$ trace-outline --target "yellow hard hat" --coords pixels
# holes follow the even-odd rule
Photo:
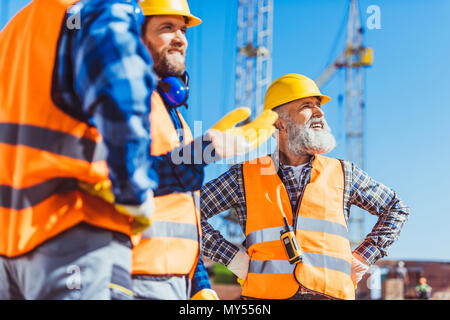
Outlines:
[[[269,87],[266,93],[264,103],[264,110],[272,110],[277,107],[296,100],[309,97],[321,97],[321,106],[331,100],[331,98],[322,94],[314,81],[307,77],[299,74],[287,74],[274,81]]]
[[[188,22],[187,27],[191,27],[196,26],[202,23],[202,20],[198,18],[191,14],[187,0],[144,0],[139,3],[142,8],[144,16],[163,15],[175,15],[184,16],[188,18]]]

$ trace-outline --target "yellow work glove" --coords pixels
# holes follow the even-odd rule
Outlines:
[[[268,139],[274,133],[276,129],[273,125],[278,118],[278,114],[270,110],[265,111],[252,122],[240,127],[236,127],[236,125],[249,117],[252,114],[249,108],[242,107],[236,109],[225,116],[208,131],[208,133],[218,154],[223,158],[242,154],[256,148]]]
[[[220,300],[217,294],[214,290],[210,289],[204,289],[194,294],[196,295],[192,296],[191,300]]]
[[[225,131],[230,129],[240,122],[244,121],[246,119],[251,116],[251,111],[249,108],[245,107],[241,107],[234,110],[230,112],[226,115],[210,129],[213,129],[221,131]]]
[[[244,286],[245,280],[241,279],[242,278],[237,278],[237,281],[240,285],[242,289]]]
[[[153,196],[153,192],[149,189],[146,202],[140,206],[121,205],[115,203],[115,198],[112,190],[112,186],[110,180],[106,180],[95,184],[80,181],[78,184],[79,188],[84,192],[102,199],[106,202],[112,204],[119,213],[133,218],[131,229],[132,234],[137,234],[148,228],[151,224],[151,220],[150,217],[154,210]]]

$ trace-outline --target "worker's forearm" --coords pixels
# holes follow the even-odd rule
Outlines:
[[[200,194],[201,204],[201,211],[202,221],[206,221],[215,216],[232,208],[236,209],[239,212],[238,219],[244,230],[246,217],[245,216],[246,209],[245,198],[245,193],[243,189],[242,174],[241,165],[235,165],[227,171],[217,178],[209,182],[202,186]]]
[[[201,203],[202,245],[203,254],[214,261],[227,266],[240,249],[226,240],[223,236],[208,223],[208,220],[215,216],[232,208],[236,210],[237,216],[242,229],[245,230],[246,210],[245,198],[244,194],[242,178],[242,165],[235,165],[227,171],[217,178],[205,184],[202,188],[200,193]]]
[[[204,181],[204,168],[207,164],[202,159],[204,151],[211,147],[211,141],[203,141],[200,137],[197,140],[181,148],[176,149],[170,153],[152,158],[155,163],[154,169],[158,172],[159,180],[158,188],[154,191],[156,196],[161,196],[175,192],[183,192],[200,190]]]
[[[202,221],[202,254],[207,257],[216,262],[226,266],[228,265],[240,249],[228,241],[221,235],[219,231],[215,230],[209,223]]]
[[[346,162],[344,167],[351,172],[351,180],[349,183],[351,190],[348,206],[355,205],[378,217],[378,221],[362,243],[355,251],[361,257],[369,264],[372,264],[381,258],[386,256],[391,246],[398,238],[403,227],[409,216],[409,209],[398,196],[395,191],[380,183],[371,178],[368,174],[353,164]]]
[[[378,260],[388,255],[389,250],[395,241],[397,241],[400,235],[402,229],[408,218],[410,210],[404,205],[402,201],[395,196],[392,201],[390,206],[380,215],[378,221],[370,233],[366,237],[362,244],[355,250],[360,256],[366,260],[369,265],[373,264]]]

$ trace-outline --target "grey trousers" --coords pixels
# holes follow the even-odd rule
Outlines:
[[[134,276],[132,281],[135,300],[190,300],[191,285],[191,281],[188,276],[150,276],[144,275],[140,276]]]
[[[17,258],[0,257],[0,300],[55,300],[70,299],[93,300],[132,299],[131,274],[131,244],[128,236],[115,232],[95,227],[82,223],[62,233],[40,245],[32,251]]]

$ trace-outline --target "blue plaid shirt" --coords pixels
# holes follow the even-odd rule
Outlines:
[[[409,209],[393,190],[374,180],[363,171],[352,163],[346,160],[342,161],[345,179],[344,200],[344,211],[347,222],[350,216],[350,206],[355,205],[378,217],[378,221],[365,239],[355,250],[370,265],[388,254],[388,250],[397,239],[409,215]],[[206,183],[201,190],[201,205],[203,237],[202,242],[202,254],[217,262],[225,265],[229,264],[239,249],[227,240],[206,221],[210,218],[229,209],[234,209],[243,232],[245,234],[246,227],[247,211],[242,169],[242,164],[234,166],[218,178]],[[313,157],[303,169],[300,178],[300,184],[294,174],[293,169],[280,163],[278,174],[286,188],[292,208],[296,208],[299,194],[308,182],[312,167]]]
[[[191,284],[191,297],[193,296],[200,291],[206,289],[211,289],[211,283],[205,266],[204,265],[202,257],[200,255],[197,265]]]
[[[172,160],[172,154],[170,153],[161,156],[153,157],[155,164],[155,168],[158,173],[160,183],[158,189],[154,191],[156,196],[162,196],[176,192],[195,191],[200,190],[204,180],[204,167],[208,164],[202,156],[204,151],[211,143],[203,137],[199,137],[200,143],[193,142],[179,150],[177,148],[173,151],[183,158],[185,152],[190,152],[189,161],[175,164]],[[181,121],[175,108],[165,106],[168,112],[173,124],[179,135],[180,144],[183,144],[183,129]],[[194,161],[201,158],[201,161]],[[196,148],[197,144],[200,148]]]
[[[63,23],[57,49],[52,92],[53,99],[56,105],[71,116],[96,127],[102,136],[107,153],[106,159],[117,203],[136,205],[144,203],[147,190],[156,188],[158,180],[150,155],[150,116],[151,96],[157,80],[152,69],[152,60],[147,49],[140,40],[140,27],[143,21],[143,15],[136,0],[81,0],[69,9],[67,16]],[[66,26],[67,19],[80,22],[79,28],[70,28]]]
[[[96,127],[103,138],[107,151],[107,162],[116,202],[126,204],[140,204],[145,201],[146,190],[155,189],[155,195],[163,195],[176,192],[199,190],[204,178],[203,168],[205,164],[193,165],[187,164],[175,165],[170,158],[170,154],[157,157],[150,157],[150,121],[151,95],[158,80],[153,71],[152,59],[147,49],[140,39],[141,25],[143,21],[143,15],[137,0],[81,0],[69,9],[67,18],[80,23],[80,28],[67,28],[64,20],[58,45],[52,92],[52,96],[56,105],[71,116]],[[182,128],[174,109],[169,111],[176,128]]]

